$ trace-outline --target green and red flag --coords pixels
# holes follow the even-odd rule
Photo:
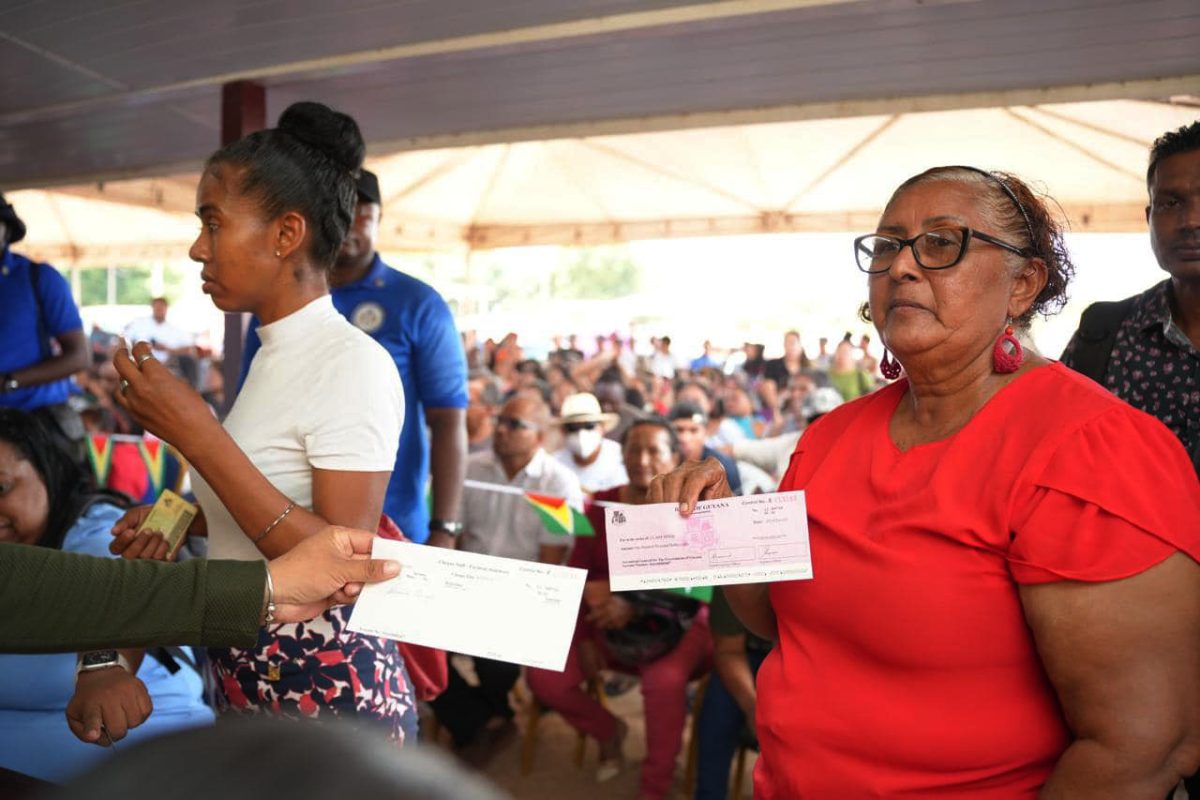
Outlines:
[[[549,496],[531,492],[525,492],[524,497],[534,509],[545,526],[552,533],[570,536],[594,536],[595,532],[585,514],[569,505],[565,498]]]
[[[164,483],[167,447],[161,440],[144,440],[137,443],[138,451],[146,467],[151,485],[156,497],[161,491]]]
[[[86,437],[87,456],[96,478],[96,486],[105,487],[111,467],[113,451],[113,441],[106,434],[94,434]]]

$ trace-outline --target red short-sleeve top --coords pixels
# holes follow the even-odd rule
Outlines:
[[[903,381],[842,407],[811,426],[800,441],[779,490],[806,489],[814,579],[773,585],[770,596],[779,624],[779,644],[758,674],[758,730],[763,751],[755,775],[756,798],[1033,798],[1071,738],[1023,617],[1017,584],[1062,580],[1109,581],[1139,573],[1181,550],[1200,560],[1200,484],[1182,447],[1165,426],[1057,363],[1027,372],[1000,391],[956,435],[901,452],[888,435],[888,423],[908,387]]]

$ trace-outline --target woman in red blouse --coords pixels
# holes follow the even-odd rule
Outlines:
[[[854,242],[859,267],[869,274],[869,316],[898,365],[886,357],[881,368],[907,377],[823,416],[801,438],[779,490],[806,490],[814,579],[729,588],[728,598],[749,628],[779,642],[758,675],[760,757],[755,776],[756,798],[778,798],[1143,798],[1160,800],[1200,763],[1200,488],[1183,448],[1163,425],[1062,366],[1016,345],[1009,326],[1024,333],[1032,316],[1061,308],[1072,270],[1058,226],[1042,201],[1019,179],[964,167],[944,167],[921,173],[896,189],[874,233]],[[685,514],[697,500],[729,495],[720,465],[710,459],[655,479],[650,500],[677,502]]]

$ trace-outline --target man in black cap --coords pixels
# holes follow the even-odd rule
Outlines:
[[[382,199],[377,176],[363,169],[357,186],[358,198],[355,218],[344,240],[330,278],[332,301],[341,314],[381,344],[394,359],[406,394],[405,418],[394,468],[385,499],[384,512],[393,519],[409,539],[452,548],[461,529],[459,508],[467,456],[466,410],[468,403],[466,363],[461,341],[449,307],[434,288],[385,264],[375,249],[381,214]],[[259,343],[254,320],[246,334],[246,348],[243,359],[243,379]],[[426,483],[431,483],[431,504],[426,501]]]
[[[89,348],[78,309],[65,278],[50,265],[36,263],[10,250],[9,246],[23,240],[27,228],[12,206],[0,194],[0,358],[0,405],[34,413],[44,418],[69,452],[78,460],[82,460],[84,431],[78,413],[68,406],[69,377],[89,366]]]

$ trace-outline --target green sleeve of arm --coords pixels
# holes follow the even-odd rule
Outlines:
[[[709,624],[713,635],[730,636],[742,635],[748,632],[737,617],[720,587],[715,587],[709,611]]]
[[[220,647],[253,645],[258,635],[266,571],[263,563],[193,560],[179,564],[99,558],[25,545],[0,543],[0,652],[52,652],[102,648],[184,644]]]

